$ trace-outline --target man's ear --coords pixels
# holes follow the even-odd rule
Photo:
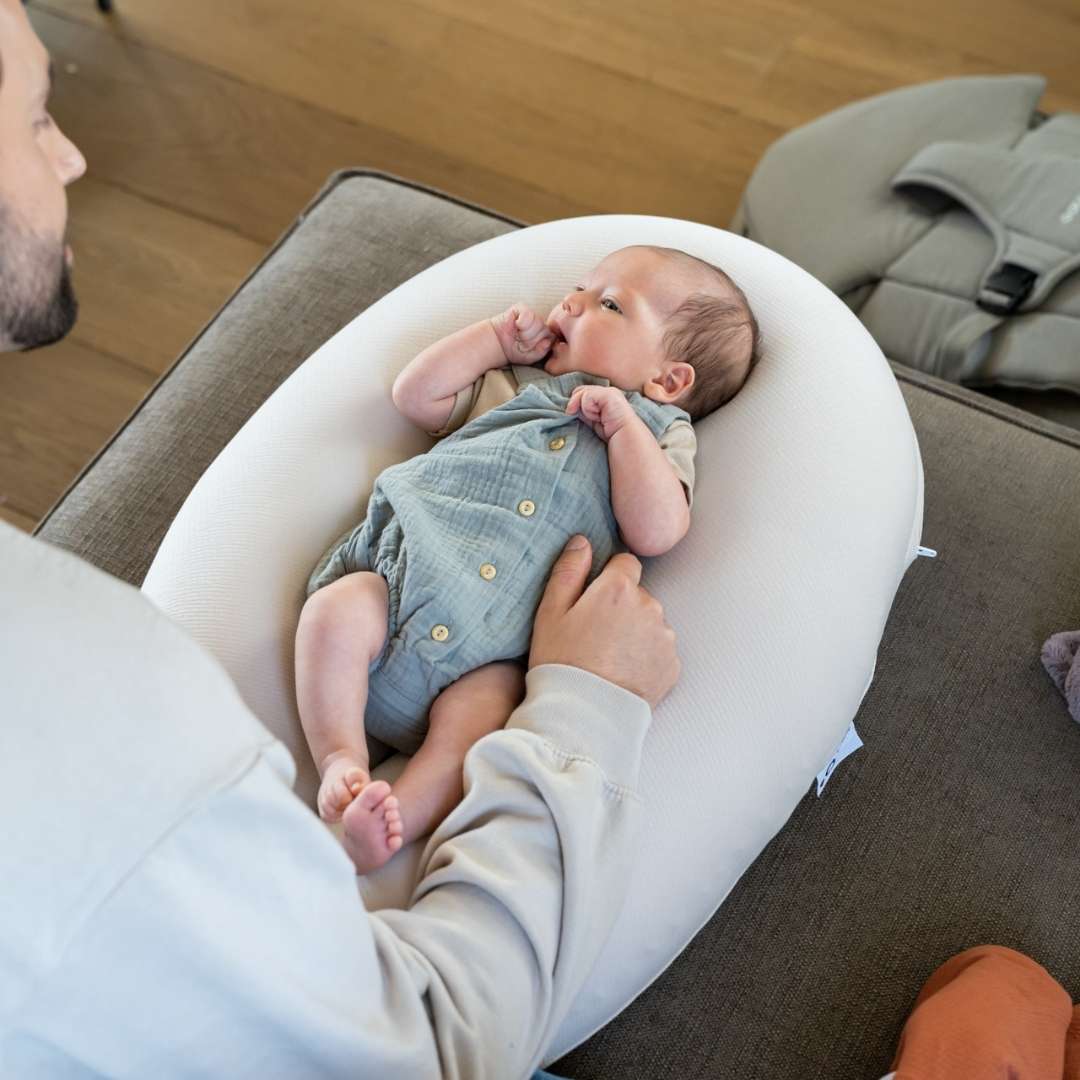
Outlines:
[[[684,362],[675,362],[669,364],[653,379],[648,382],[643,389],[644,396],[661,403],[671,403],[684,396],[694,384],[696,373],[692,365]]]

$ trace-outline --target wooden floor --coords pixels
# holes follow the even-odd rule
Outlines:
[[[657,213],[727,226],[747,178],[766,147],[784,132],[844,103],[908,84],[963,74],[1039,72],[1050,80],[1044,110],[1080,110],[1080,2],[1073,0],[754,0],[750,3],[640,0],[504,0],[312,0],[118,0],[113,16],[101,16],[92,0],[31,0],[30,19],[56,62],[53,115],[86,154],[89,174],[68,191],[81,316],[72,337],[53,347],[0,359],[0,517],[29,530],[336,167],[363,164],[413,178],[531,222],[595,212]]]

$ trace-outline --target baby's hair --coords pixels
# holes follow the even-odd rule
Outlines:
[[[688,363],[695,369],[694,383],[686,397],[677,402],[695,422],[731,400],[742,387],[761,355],[761,335],[757,321],[741,288],[719,267],[679,249],[651,246],[651,250],[679,262],[714,282],[719,291],[695,289],[667,319],[662,345],[668,359]]]

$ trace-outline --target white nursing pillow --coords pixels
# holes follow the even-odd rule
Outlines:
[[[517,231],[467,249],[417,275],[358,316],[308,359],[255,414],[202,477],[173,523],[146,578],[144,593],[221,660],[254,713],[291,748],[300,769],[296,792],[312,806],[316,780],[295,710],[291,646],[307,574],[330,541],[359,519],[374,478],[386,466],[427,449],[432,441],[397,413],[389,396],[394,377],[425,344],[522,299],[543,313],[599,258],[626,244],[651,243],[683,249],[722,266],[744,288],[762,328],[765,355],[740,395],[698,425],[697,482],[691,531],[672,552],[644,563],[643,584],[660,599],[679,639],[682,679],[658,709],[644,751],[640,788],[649,810],[637,871],[611,937],[550,1051],[552,1061],[604,1024],[647,986],[686,945],[789,816],[846,731],[872,678],[878,644],[899,582],[915,554],[922,521],[922,468],[912,424],[886,360],[860,322],[829,290],[785,258],[745,238],[707,226],[664,218],[616,215],[557,221]],[[419,842],[361,883],[368,907],[405,906]],[[397,755],[375,772],[392,778],[404,763]]]

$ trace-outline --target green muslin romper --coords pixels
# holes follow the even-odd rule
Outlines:
[[[330,547],[312,573],[307,595],[351,572],[366,570],[380,574],[388,584],[388,634],[383,650],[370,667],[365,730],[402,753],[414,754],[426,735],[428,709],[441,691],[465,673],[491,662],[527,656],[534,617],[551,569],[571,535],[581,532],[591,540],[593,559],[588,580],[592,581],[615,552],[624,551],[611,503],[607,446],[589,426],[564,410],[574,389],[583,384],[608,385],[608,380],[580,373],[551,376],[539,368],[515,367],[521,385],[515,397],[473,419],[424,453],[385,469],[376,479],[363,522]],[[677,419],[689,420],[688,414],[677,406],[656,403],[636,392],[626,392],[630,404],[657,438]]]

